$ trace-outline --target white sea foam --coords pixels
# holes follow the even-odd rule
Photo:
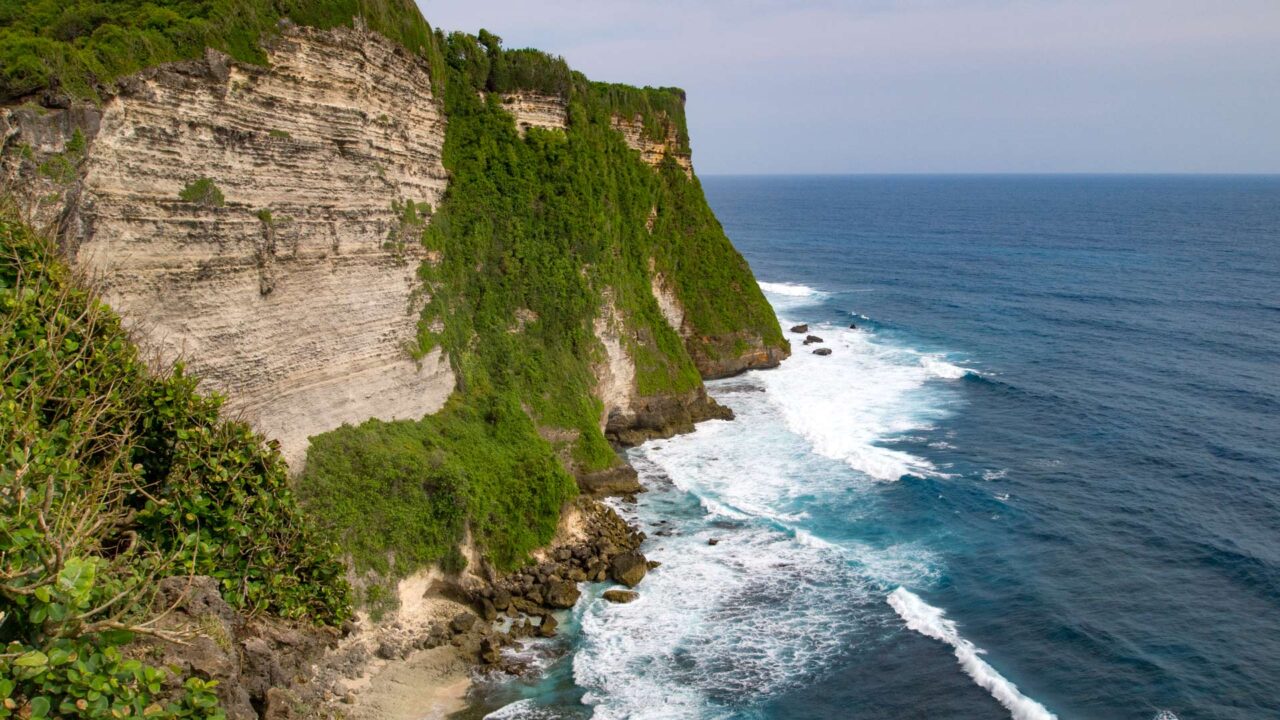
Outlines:
[[[876,480],[895,481],[906,475],[939,476],[938,469],[927,460],[904,451],[882,446],[887,442],[929,429],[935,421],[947,415],[946,401],[929,382],[962,378],[966,371],[936,355],[924,355],[879,339],[875,333],[824,326],[813,327],[812,332],[824,338],[832,354],[823,358],[801,349],[778,369],[758,375],[790,429],[808,440],[816,453],[842,462]],[[787,317],[783,325],[796,320]]]
[[[536,706],[535,701],[531,699],[527,699],[514,702],[486,715],[484,720],[552,720],[559,716],[554,712]]]
[[[781,283],[759,282],[758,285],[764,292],[776,295],[795,297],[808,297],[817,295],[821,292],[805,285],[793,283]]]
[[[943,379],[959,379],[972,372],[965,368],[955,365],[936,355],[925,355],[921,357],[920,363],[922,367],[935,377]]]
[[[826,294],[808,286],[762,283],[786,325],[808,321],[834,353],[822,358],[800,349],[778,369],[710,384],[711,393],[734,408],[738,421],[701,423],[693,433],[630,450],[630,459],[649,489],[638,504],[615,504],[620,513],[646,530],[645,555],[663,564],[646,576],[637,601],[615,605],[598,598],[580,605],[581,641],[573,660],[574,679],[596,718],[714,718],[742,716],[740,710],[779,693],[811,684],[859,643],[883,642],[884,629],[899,622],[883,605],[884,592],[897,585],[925,586],[937,581],[941,567],[930,550],[913,542],[873,547],[837,534],[875,512],[879,482],[911,474],[944,477],[928,460],[883,444],[924,441],[955,398],[944,356],[930,356],[940,364],[928,368],[921,353],[880,339],[875,333],[813,323],[800,308],[816,303]]]
[[[1022,694],[1015,685],[1001,675],[979,656],[986,652],[960,635],[954,621],[946,618],[944,610],[925,603],[921,598],[900,586],[888,596],[888,603],[905,622],[908,628],[951,646],[962,668],[979,686],[985,689],[999,702],[1009,710],[1014,720],[1055,720],[1056,716],[1036,701]]]

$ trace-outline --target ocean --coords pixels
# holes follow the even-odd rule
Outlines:
[[[807,347],[791,332],[794,355],[780,367],[708,384],[738,419],[703,423],[693,434],[647,444],[628,452],[650,492],[617,507],[649,535],[644,551],[662,564],[639,585],[640,600],[623,606],[604,602],[597,587],[565,619],[561,636],[525,650],[541,671],[528,678],[488,682],[473,716],[500,718],[944,718],[1255,719],[1280,717],[1280,177],[1006,176],[704,177],[704,188],[727,233],[750,263],[784,327],[806,322],[823,343]]]

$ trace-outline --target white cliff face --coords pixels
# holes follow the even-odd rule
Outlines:
[[[297,27],[272,42],[269,67],[242,65],[210,52],[203,61],[158,67],[132,78],[104,107],[99,121],[82,123],[90,136],[78,186],[69,192],[66,237],[77,263],[97,278],[108,302],[168,360],[183,358],[208,387],[227,394],[227,414],[244,418],[278,441],[292,467],[300,468],[309,436],[370,418],[418,418],[439,408],[455,386],[453,374],[437,350],[416,363],[406,350],[415,337],[420,297],[415,296],[416,270],[425,254],[393,202],[437,204],[448,179],[440,159],[445,127],[425,62],[377,35],[347,28],[324,31]],[[183,201],[179,193],[199,178],[209,178],[226,198],[222,207]],[[46,119],[25,125],[43,127],[59,124]]]
[[[538,127],[544,129],[565,129],[567,122],[567,102],[561,96],[524,92],[502,94],[503,108],[514,117],[521,136],[531,127]]]
[[[593,325],[594,334],[605,350],[605,357],[595,365],[594,370],[597,382],[594,391],[603,406],[600,424],[602,430],[606,427],[610,416],[615,413],[634,414],[637,396],[635,363],[623,342],[623,336],[626,331],[624,319],[614,303],[612,292],[606,290],[600,313],[595,319]]]

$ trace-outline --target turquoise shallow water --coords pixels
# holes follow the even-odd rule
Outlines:
[[[708,197],[732,239],[750,262],[785,325],[806,321],[834,352],[822,359],[801,348],[782,368],[712,383],[712,391],[739,414],[737,421],[705,423],[692,435],[646,445],[630,453],[650,489],[635,506],[619,506],[651,535],[646,552],[665,564],[641,584],[641,601],[621,607],[590,599],[573,611],[562,639],[527,650],[542,660],[543,674],[488,687],[483,710],[499,717],[806,718],[1264,718],[1280,716],[1280,349],[1280,178],[1156,177],[827,177],[704,179]]]

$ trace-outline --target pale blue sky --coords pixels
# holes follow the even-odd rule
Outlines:
[[[476,32],[482,26],[503,37],[508,48],[531,46],[561,55],[592,79],[686,88],[695,165],[700,173],[1059,172],[1280,172],[1280,0],[866,0],[643,0],[418,0],[432,26]]]

